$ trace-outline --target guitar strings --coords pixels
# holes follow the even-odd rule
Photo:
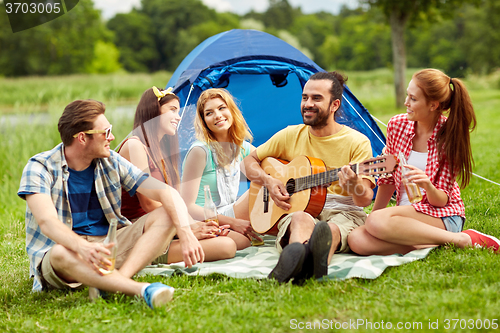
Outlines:
[[[300,191],[318,186],[339,180],[338,173],[342,168],[337,168],[323,172],[312,174],[307,176],[301,177],[295,179],[295,189],[294,193]],[[355,172],[357,168],[357,164],[355,164],[350,166],[351,170]]]

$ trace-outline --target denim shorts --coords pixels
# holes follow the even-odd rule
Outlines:
[[[445,226],[446,230],[451,232],[458,233],[462,231],[465,220],[466,219],[462,217],[457,215],[453,215],[455,216],[451,216],[443,217],[441,218]]]

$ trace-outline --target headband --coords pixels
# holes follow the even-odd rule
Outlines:
[[[169,87],[168,89],[160,91],[156,86],[153,86],[152,88],[154,93],[158,99],[158,101],[162,98],[169,94],[176,95],[171,91],[173,90],[172,87]]]

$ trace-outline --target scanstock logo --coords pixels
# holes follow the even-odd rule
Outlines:
[[[79,0],[4,0],[3,2],[8,16],[13,33],[19,32],[28,29],[38,26],[53,20],[65,14],[75,7],[78,4]]]

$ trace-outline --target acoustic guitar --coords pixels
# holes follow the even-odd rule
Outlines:
[[[341,169],[326,170],[325,164],[321,159],[305,156],[298,156],[288,163],[268,156],[261,162],[261,166],[267,174],[282,181],[290,196],[289,202],[291,206],[290,210],[286,211],[276,206],[270,196],[267,188],[251,181],[249,192],[249,208],[251,225],[257,233],[277,235],[277,223],[284,215],[298,211],[304,211],[315,217],[320,214],[326,201],[327,189],[329,184],[339,179],[338,173]],[[391,173],[398,164],[397,159],[392,155],[385,155],[372,158],[350,166],[351,170],[360,175],[373,176],[377,175],[382,176]]]

